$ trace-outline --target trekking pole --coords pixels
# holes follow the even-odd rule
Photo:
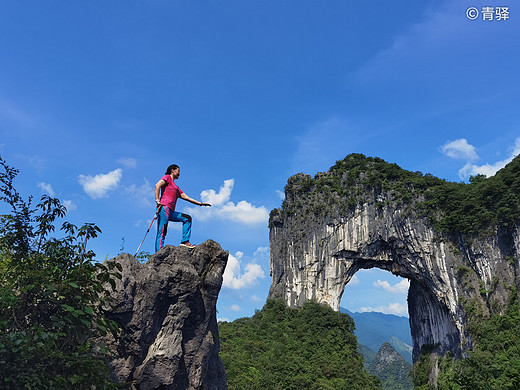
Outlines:
[[[148,229],[136,252],[134,256],[135,257],[138,253],[149,231],[150,230],[153,223],[157,217],[162,207],[162,205],[159,205],[157,208],[156,212],[153,219],[152,220]]]

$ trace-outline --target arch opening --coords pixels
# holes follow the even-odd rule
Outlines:
[[[409,280],[410,284],[407,300],[410,330],[413,342],[413,360],[417,361],[421,352],[441,354],[449,352],[456,358],[461,357],[472,345],[465,326],[466,314],[460,301],[468,295],[460,285],[460,269],[464,259],[457,248],[451,242],[444,240],[430,226],[415,218],[409,219],[410,214],[402,215],[403,211],[390,208],[378,208],[375,203],[366,202],[355,214],[326,221],[313,221],[309,224],[303,224],[305,217],[300,220],[288,213],[274,212],[271,217],[273,223],[270,230],[270,252],[272,283],[268,297],[283,299],[289,307],[300,306],[310,298],[326,304],[338,311],[345,287],[359,270],[377,268]]]
[[[408,363],[413,364],[412,352],[413,347],[408,314],[407,296],[409,287],[409,279],[393,275],[388,272],[375,267],[367,270],[362,269],[357,272],[345,286],[340,304],[340,311],[347,313],[353,318],[356,324],[355,334],[362,349],[365,360],[365,364],[369,365],[384,343],[389,343]]]
[[[362,259],[354,260],[349,268],[343,275],[343,288],[340,294],[340,306],[343,304],[352,308],[356,307],[355,296],[351,296],[353,287],[358,283],[359,275],[376,271],[373,278],[365,278],[364,282],[372,283],[371,289],[379,287],[389,294],[399,289],[398,285],[407,280],[409,286],[406,290],[406,311],[399,312],[399,306],[390,304],[387,297],[383,299],[374,294],[374,302],[370,306],[359,304],[366,301],[367,292],[366,288],[360,301],[356,305],[363,312],[374,311],[392,315],[407,314],[412,344],[412,361],[416,362],[421,353],[432,353],[443,354],[449,352],[456,357],[460,357],[463,350],[468,348],[462,344],[468,341],[461,337],[460,330],[453,310],[450,310],[449,303],[445,293],[439,287],[439,281],[413,270],[409,262]],[[394,284],[388,282],[388,274],[385,270],[391,272]],[[362,329],[357,329],[357,334],[362,334]],[[354,305],[346,302],[350,298]]]

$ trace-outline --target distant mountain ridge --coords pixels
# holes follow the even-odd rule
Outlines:
[[[347,314],[353,318],[356,328],[354,332],[358,340],[358,343],[371,349],[374,353],[380,349],[382,345],[386,342],[390,344],[404,357],[407,362],[412,363],[412,341],[409,322],[408,318],[389,314],[385,314],[377,312],[366,312],[364,313],[352,312],[340,306],[340,311]]]

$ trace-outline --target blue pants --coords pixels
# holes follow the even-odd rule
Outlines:
[[[177,222],[183,222],[183,234],[182,238],[181,243],[189,241],[191,234],[191,230],[192,220],[191,216],[180,212],[175,211],[171,211],[168,207],[162,207],[160,211],[159,215],[157,219],[157,234],[155,246],[156,252],[164,246],[164,240],[167,233],[168,221]]]

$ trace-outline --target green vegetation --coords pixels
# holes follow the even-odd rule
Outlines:
[[[283,212],[290,217],[299,214],[321,217],[328,217],[346,214],[353,211],[357,205],[372,200],[380,208],[392,204],[409,212],[414,211],[421,217],[427,217],[438,231],[454,234],[479,235],[499,226],[512,229],[520,220],[520,155],[493,177],[487,178],[481,175],[471,178],[469,184],[449,182],[425,173],[404,170],[397,165],[388,163],[379,158],[366,157],[361,154],[352,154],[339,161],[326,173],[318,173],[315,178],[301,174],[291,177],[286,187],[286,199],[283,204]]]
[[[375,360],[372,362],[368,368],[368,372],[378,377],[381,381],[384,390],[413,390],[413,383],[411,378],[409,375],[413,366],[405,360],[389,343],[384,343],[381,347]]]
[[[520,315],[517,291],[512,291],[509,304],[504,314],[487,317],[483,315],[476,309],[470,310],[468,326],[473,338],[474,348],[469,353],[467,358],[455,360],[448,354],[440,360],[438,386],[438,390],[513,390],[520,389]],[[414,367],[414,383],[417,390],[430,390],[428,383],[428,374],[430,370],[430,356],[422,355]]]
[[[358,351],[362,356],[364,360],[364,367],[367,368],[373,361],[376,357],[377,353],[367,346],[358,343]]]
[[[94,253],[86,250],[87,241],[97,236],[100,230],[95,224],[86,224],[80,228],[66,222],[62,225],[65,237],[60,239],[50,238],[49,234],[55,230],[56,220],[64,216],[67,210],[57,199],[44,195],[35,207],[31,206],[31,198],[26,202],[13,187],[13,181],[19,171],[10,167],[0,157],[0,198],[10,209],[10,213],[0,217],[0,389],[92,389],[115,388],[114,384],[109,380],[106,359],[108,350],[93,340],[111,331],[117,331],[117,325],[104,317],[101,307],[108,297],[105,285],[115,285],[114,278],[120,276],[114,264],[102,265],[93,262]]]
[[[363,366],[362,358],[356,348],[357,342],[353,332],[355,323],[348,315],[335,311],[328,307],[314,302],[306,302],[302,308],[294,309],[287,308],[282,301],[268,300],[263,309],[250,318],[238,319],[231,323],[219,323],[221,350],[220,354],[225,366],[229,390],[276,390],[288,390],[377,389],[381,388],[379,380],[375,377],[368,375]]]

